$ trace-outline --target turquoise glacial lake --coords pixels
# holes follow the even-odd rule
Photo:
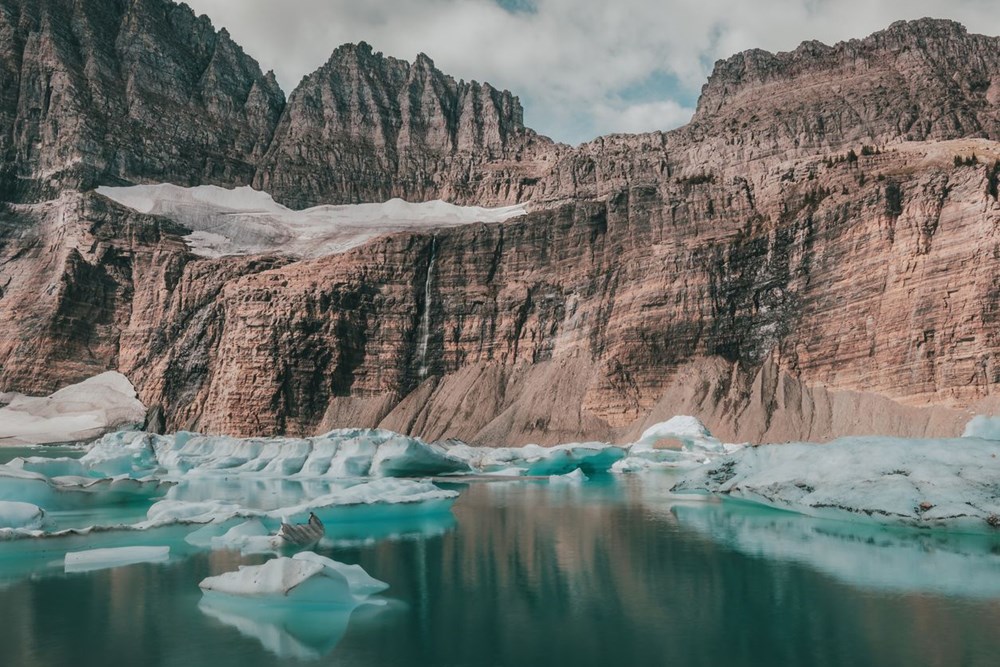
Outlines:
[[[281,665],[526,667],[651,665],[751,667],[804,666],[994,667],[1000,663],[1000,541],[992,537],[950,535],[826,521],[705,499],[685,500],[669,495],[670,475],[609,477],[578,485],[537,482],[468,483],[450,515],[400,518],[330,527],[328,542],[316,551],[341,561],[360,564],[373,576],[391,584],[380,604],[340,614],[273,614],[206,607],[197,584],[204,577],[265,561],[265,557],[182,548],[189,528],[174,527],[137,535],[117,532],[80,537],[0,543],[0,664],[5,667],[170,666],[252,667]],[[67,551],[127,544],[172,544],[170,561],[74,574],[64,573],[61,560]],[[62,518],[65,525],[94,519],[92,515]],[[117,514],[130,518],[143,512],[135,508]]]

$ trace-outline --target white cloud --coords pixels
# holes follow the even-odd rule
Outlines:
[[[1000,34],[1000,16],[991,0],[612,0],[534,0],[534,11],[508,12],[489,0],[189,0],[196,11],[209,14],[218,28],[224,26],[265,69],[274,69],[286,91],[327,59],[336,45],[364,40],[385,53],[410,60],[421,51],[431,56],[442,70],[457,77],[491,82],[526,98],[526,123],[561,140],[580,141],[605,132],[671,127],[684,122],[692,102],[715,60],[748,48],[788,51],[807,38],[830,42],[864,36],[896,20],[931,16],[961,20],[974,32]],[[653,76],[678,82],[674,89],[661,91],[660,99],[650,99],[649,91],[640,99],[628,100],[625,93]]]

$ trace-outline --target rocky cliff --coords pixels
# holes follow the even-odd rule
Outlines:
[[[133,162],[98,161],[105,148],[88,107],[76,133],[35,143],[35,156],[69,150],[87,169],[52,173],[21,155],[12,115],[7,166],[21,174],[2,214],[0,388],[41,393],[112,367],[133,380],[146,404],[163,404],[171,427],[243,434],[303,433],[344,425],[385,427],[429,437],[498,443],[630,438],[648,424],[678,413],[697,413],[723,438],[743,440],[822,439],[848,433],[944,434],[957,432],[971,409],[990,410],[1000,378],[997,296],[1000,291],[997,104],[992,78],[1000,58],[1000,39],[977,36],[950,22],[917,21],[832,48],[809,42],[790,54],[745,53],[717,64],[691,124],[674,132],[601,138],[572,150],[524,129],[516,98],[485,85],[457,82],[437,71],[425,56],[410,64],[378,55],[365,45],[342,47],[282,103],[280,91],[234,46],[218,96],[187,94],[184,108],[212,110],[167,151],[137,149]],[[252,183],[297,206],[403,197],[487,204],[529,201],[533,212],[515,221],[388,235],[343,253],[305,260],[278,254],[208,258],[191,255],[175,222],[125,209],[94,193],[73,191],[96,182],[154,181]],[[173,45],[200,33],[213,54],[230,42],[184,8],[150,0],[109,4],[109,25],[137,14],[158,19],[140,31],[148,53],[172,53],[157,40],[172,25]],[[27,41],[43,39],[45,12],[20,9],[19,28]],[[138,139],[125,134],[114,154],[127,153]],[[62,2],[46,11],[78,11],[83,3]],[[206,141],[211,152],[188,151],[186,142]],[[162,21],[175,14],[191,19],[179,27]],[[266,86],[268,105],[249,101]],[[28,196],[62,188],[58,199]],[[18,3],[0,0],[8,18]],[[62,110],[59,124],[79,116]]]
[[[271,73],[265,75],[224,30],[217,33],[206,17],[197,18],[187,6],[159,0],[44,0],[0,0],[0,154],[4,163],[0,176],[0,191],[6,200],[35,201],[53,198],[64,189],[88,189],[102,183],[154,182],[242,184],[252,182],[257,162],[267,148],[284,105],[284,96]]]

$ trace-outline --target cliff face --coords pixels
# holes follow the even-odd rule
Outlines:
[[[292,205],[373,200],[396,196],[488,204],[530,200],[533,213],[511,222],[390,235],[340,254],[306,260],[275,256],[200,258],[189,254],[176,223],[124,209],[93,193],[66,193],[49,203],[11,204],[1,213],[0,296],[0,388],[40,393],[108,368],[119,368],[136,384],[145,403],[165,405],[170,427],[245,434],[304,433],[340,426],[382,426],[431,438],[455,437],[491,444],[632,438],[647,424],[681,413],[697,413],[723,438],[738,440],[822,439],[849,433],[955,434],[972,409],[990,410],[1000,378],[998,312],[1000,240],[994,73],[1000,44],[946,22],[920,21],[832,48],[810,43],[789,54],[746,53],[718,64],[691,125],[669,133],[605,137],[575,149],[556,145],[522,127],[517,99],[484,85],[454,82],[421,57],[412,65],[383,57],[364,45],[342,48],[292,95],[275,125],[274,139],[244,144],[248,170],[232,176],[233,185],[250,179]],[[214,180],[195,169],[183,183]]]
[[[197,18],[189,8],[160,0],[45,0],[1,0],[0,5],[0,155],[4,161],[0,186],[5,200],[36,201],[52,198],[66,188],[86,190],[102,183],[155,182],[242,184],[252,181],[256,162],[265,152],[284,105],[284,96],[272,75],[266,75],[224,32],[216,32],[206,17]]]

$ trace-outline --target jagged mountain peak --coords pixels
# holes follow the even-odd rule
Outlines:
[[[833,149],[852,144],[969,137],[1000,137],[997,101],[1000,97],[1000,39],[970,33],[958,22],[926,18],[913,21],[901,21],[867,37],[829,45],[809,40],[790,52],[773,53],[754,48],[717,62],[702,92],[690,130],[698,137],[721,138],[729,145],[747,146],[747,137],[753,136],[750,154],[767,154],[800,150]]]

